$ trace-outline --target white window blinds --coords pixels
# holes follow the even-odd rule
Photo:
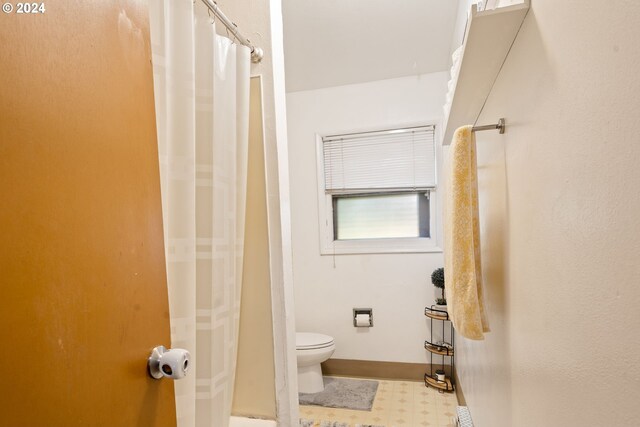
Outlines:
[[[324,175],[326,192],[333,194],[345,194],[390,191],[424,190],[435,187],[436,182],[435,153],[435,126],[424,126],[422,127],[408,128],[374,132],[328,136],[323,138]]]

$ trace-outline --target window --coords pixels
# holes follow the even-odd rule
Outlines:
[[[429,193],[401,193],[395,194],[340,196],[333,197],[334,234],[334,240],[368,239],[377,238],[403,238],[430,237],[429,216]]]
[[[321,247],[321,254],[358,253],[413,252],[436,251],[435,230],[435,193],[436,185],[435,125],[317,137],[318,170]]]

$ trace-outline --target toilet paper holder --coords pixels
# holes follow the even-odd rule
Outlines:
[[[372,327],[373,325],[373,319],[372,308],[353,308],[353,323],[354,327]],[[367,325],[358,325],[357,322],[357,316],[359,315],[368,315],[369,319],[369,324]]]

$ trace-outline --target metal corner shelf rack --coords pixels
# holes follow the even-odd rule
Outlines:
[[[425,308],[424,315],[430,319],[430,327],[431,335],[430,339],[425,341],[424,348],[430,353],[430,361],[429,372],[424,374],[424,378],[425,386],[435,388],[442,392],[450,392],[454,390],[454,385],[450,376],[446,376],[444,381],[437,380],[434,368],[434,355],[441,358],[441,364],[443,371],[448,357],[452,373],[454,368],[454,329],[447,311],[440,309],[433,305]],[[442,341],[436,343],[433,337],[434,325],[434,321],[441,321],[442,329]],[[446,341],[447,337],[445,336],[446,326],[446,322],[449,322],[449,342]]]

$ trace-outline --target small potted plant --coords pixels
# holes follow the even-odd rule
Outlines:
[[[445,285],[445,281],[444,268],[439,268],[434,270],[431,276],[431,280],[433,284],[436,288],[441,290],[436,292],[436,309],[446,311],[446,306]]]

